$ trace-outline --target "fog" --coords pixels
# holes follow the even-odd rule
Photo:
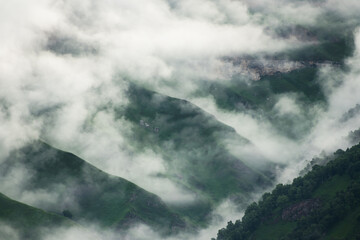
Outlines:
[[[346,112],[360,103],[359,91],[360,32],[354,31],[356,48],[354,55],[346,60],[347,70],[329,66],[322,67],[317,78],[325,92],[328,106],[324,107],[320,105],[302,106],[296,93],[279,95],[273,110],[276,115],[292,118],[299,122],[299,132],[302,131],[301,124],[309,124],[313,126],[307,135],[298,139],[292,139],[280,132],[269,121],[254,113],[225,110],[219,107],[212,96],[198,97],[195,93],[203,88],[203,82],[226,82],[239,72],[247,76],[246,81],[252,78],[228,62],[223,57],[258,56],[291,50],[316,43],[315,39],[305,39],[298,36],[278,37],[278,28],[299,25],[324,27],[328,23],[321,18],[329,12],[334,12],[346,20],[331,27],[353,27],[359,23],[358,14],[360,7],[359,1],[273,1],[267,0],[247,1],[215,0],[177,1],[169,0],[135,1],[119,0],[89,1],[71,0],[33,0],[23,1],[16,0],[8,2],[2,1],[0,11],[0,163],[6,158],[12,150],[20,148],[32,140],[40,139],[60,149],[74,153],[107,173],[122,177],[159,196],[167,203],[190,203],[197,197],[170,179],[157,177],[169,171],[163,155],[149,146],[139,151],[134,142],[133,124],[113,110],[125,108],[130,103],[126,93],[130,84],[136,84],[164,95],[184,99],[214,116],[219,121],[235,129],[236,133],[250,141],[255,148],[240,147],[237,141],[231,138],[224,139],[227,148],[233,155],[253,160],[263,156],[272,162],[285,165],[285,169],[279,170],[276,182],[288,183],[299,173],[311,158],[322,153],[330,154],[339,148],[348,148],[351,144],[346,137],[350,131],[358,129],[360,125],[360,114],[345,121],[341,120]],[[24,192],[22,185],[29,173],[20,167],[5,179],[1,176],[1,192],[17,200],[37,206],[57,201],[57,192]],[[227,221],[240,218],[243,214],[235,208],[231,202],[225,200],[212,214],[223,216],[214,219],[208,228],[199,232],[193,239],[210,239]],[[88,229],[59,229],[54,236],[45,236],[45,239],[116,239],[115,233],[94,226]],[[155,239],[162,238],[146,226],[138,226],[124,235],[124,239]],[[178,160],[185,155],[177,151],[169,143],[169,148]],[[310,124],[303,116],[305,112],[315,117]],[[4,234],[16,235],[11,228],[4,227]],[[176,239],[192,239],[180,234]]]
[[[4,39],[0,50],[1,66],[1,113],[2,131],[1,146],[3,157],[13,148],[18,148],[28,140],[40,138],[62,149],[76,153],[98,167],[111,173],[128,179],[164,197],[170,196],[166,190],[163,194],[156,190],[159,183],[143,185],[154,181],[143,181],[143,176],[150,176],[155,170],[159,172],[164,171],[161,156],[157,156],[149,150],[145,153],[136,153],[127,139],[131,132],[129,123],[121,119],[115,119],[114,112],[98,110],[105,105],[125,106],[128,102],[123,92],[127,90],[128,79],[137,83],[170,95],[176,92],[183,97],[198,87],[195,83],[200,76],[211,78],[213,66],[219,62],[218,57],[229,55],[267,51],[272,52],[286,47],[289,43],[285,40],[273,39],[264,33],[263,27],[254,21],[248,12],[246,5],[240,2],[228,1],[219,2],[199,1],[196,8],[189,8],[190,1],[183,1],[177,4],[164,1],[144,1],[133,3],[126,1],[104,1],[100,3],[93,1],[29,1],[24,5],[20,0],[5,4],[1,9],[1,33]],[[165,182],[163,185],[175,190],[175,186]],[[195,74],[200,66],[204,69],[203,73]],[[177,196],[184,195],[181,190]],[[181,85],[181,91],[176,90]]]

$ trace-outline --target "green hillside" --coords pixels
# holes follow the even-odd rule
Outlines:
[[[329,157],[329,161],[326,166],[315,165],[304,177],[299,177],[294,179],[292,184],[288,185],[279,184],[271,193],[265,193],[260,201],[252,204],[247,208],[244,216],[241,221],[237,220],[235,223],[229,222],[226,228],[219,230],[217,240],[254,239],[262,240],[269,239],[297,239],[301,240],[310,239],[358,239],[360,234],[360,144],[359,144],[345,151],[339,150],[333,156]]]
[[[4,195],[0,193],[0,223],[5,224],[13,228],[16,233],[22,239],[39,239],[39,235],[41,230],[45,229],[49,230],[53,227],[63,227],[76,226],[75,222],[72,221],[60,215],[52,213],[47,212],[24,204],[11,199]],[[2,232],[0,228],[0,239],[6,239],[6,232]]]
[[[224,140],[233,139],[239,147],[253,147],[247,139],[241,137],[230,127],[220,122],[211,115],[190,103],[184,100],[163,96],[159,94],[133,85],[128,92],[130,103],[123,113],[119,110],[119,117],[124,115],[128,120],[133,122],[134,145],[141,149],[150,147],[155,151],[163,156],[167,165],[167,173],[166,177],[181,185],[185,188],[196,193],[200,198],[204,198],[216,203],[230,196],[241,202],[251,193],[257,189],[269,186],[274,168],[265,158],[259,155],[258,159],[251,159],[236,157],[230,153]]]
[[[44,143],[40,142],[35,142],[11,154],[7,161],[1,164],[0,169],[0,173],[3,177],[11,173],[13,169],[25,168],[29,177],[23,187],[25,191],[45,191],[54,195],[55,201],[49,203],[41,207],[46,210],[58,213],[65,211],[71,214],[73,220],[80,223],[85,222],[93,222],[98,223],[102,226],[117,229],[123,229],[135,223],[144,223],[165,233],[174,233],[187,227],[185,222],[176,214],[171,211],[156,195],[150,193],[130,182],[124,179],[107,174],[89,164],[83,160],[72,154],[55,149]]]

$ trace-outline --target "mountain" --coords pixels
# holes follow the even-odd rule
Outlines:
[[[237,220],[235,223],[229,222],[226,228],[221,229],[218,233],[217,239],[222,240],[259,239],[257,240],[274,239],[297,239],[301,240],[310,239],[360,239],[360,143],[345,151],[339,150],[335,152],[333,156],[328,157],[328,163],[324,166],[314,165],[311,171],[302,177],[295,178],[291,184],[287,185],[280,184],[270,193],[265,193],[259,202],[251,204],[246,210],[244,216],[241,221]]]
[[[76,239],[91,238],[81,232],[94,232],[96,238],[111,240],[120,238],[137,240],[160,239],[203,239],[216,234],[212,231],[237,214],[245,217],[218,231],[217,240],[238,239],[302,239],[360,239],[360,68],[360,1],[320,0],[233,0],[81,1],[30,1],[8,1],[1,6],[0,86],[0,240],[35,239],[54,233],[50,238]],[[353,146],[345,151],[339,150],[329,156],[335,149]],[[291,184],[274,184],[292,179]]]
[[[17,237],[21,239],[38,239],[39,237],[40,231],[47,230],[56,227],[65,227],[76,226],[76,223],[65,217],[61,215],[56,214],[47,212],[24,204],[11,199],[4,195],[0,193],[0,221],[2,226],[6,225],[16,230]],[[11,239],[9,233],[0,228],[0,239]]]
[[[45,210],[61,214],[62,213],[71,216],[74,221],[81,223],[96,223],[102,226],[117,230],[124,229],[136,223],[144,223],[160,231],[165,234],[174,233],[181,229],[183,230],[188,227],[183,219],[168,208],[164,202],[157,196],[124,179],[110,175],[96,168],[85,161],[72,154],[54,148],[42,142],[36,141],[16,151],[12,152],[5,162],[0,165],[0,176],[11,178],[11,174],[23,168],[22,174],[28,178],[23,182],[23,192],[32,192],[36,195],[46,192],[46,197],[39,197],[36,206]]]
[[[167,177],[190,191],[194,192],[201,198],[209,199],[213,202],[217,203],[228,197],[236,198],[241,203],[255,190],[270,186],[275,168],[267,159],[259,154],[256,159],[245,156],[234,156],[226,146],[226,140],[231,140],[235,142],[238,148],[248,148],[257,151],[250,141],[238,135],[234,129],[220,122],[213,116],[189,102],[184,100],[165,96],[132,84],[128,92],[130,102],[126,109],[118,111],[119,117],[123,116],[133,123],[134,145],[140,149],[149,147],[163,156],[166,161],[167,171]]]
[[[205,218],[211,208],[223,200],[229,198],[240,204],[245,205],[253,192],[271,186],[275,172],[276,166],[259,153],[249,140],[236,133],[234,129],[220,122],[213,116],[185,100],[169,97],[134,84],[130,84],[127,94],[129,104],[124,108],[109,107],[114,108],[119,118],[123,118],[133,123],[132,132],[132,144],[138,148],[140,152],[148,148],[161,155],[166,162],[166,174],[160,176],[167,178],[193,193],[200,199],[200,203],[191,207],[189,211],[182,208],[182,213],[198,222]],[[260,121],[267,121],[277,130],[279,134],[292,139],[299,140],[307,136],[316,122],[317,115],[309,108],[325,109],[327,104],[322,84],[318,79],[319,70],[326,65],[337,68],[343,67],[343,59],[349,56],[353,50],[353,38],[351,34],[344,33],[336,38],[331,38],[329,34],[317,37],[319,44],[311,44],[305,47],[289,52],[278,53],[272,56],[266,56],[265,60],[254,56],[245,61],[249,69],[256,71],[260,71],[258,80],[246,80],[242,70],[240,74],[233,74],[231,81],[199,81],[202,87],[193,95],[201,97],[212,97],[218,106],[226,111],[248,113]],[[295,100],[296,106],[292,109],[299,109],[298,113],[279,113],[278,106],[282,97]],[[226,144],[229,139],[234,140],[236,147],[252,149],[252,154],[250,158],[244,154],[234,156]],[[239,67],[242,57],[228,59],[234,67]],[[295,67],[286,68],[291,62]],[[304,56],[304,52],[309,52],[309,56]]]

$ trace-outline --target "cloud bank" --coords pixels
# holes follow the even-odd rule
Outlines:
[[[252,114],[221,110],[212,98],[194,97],[193,93],[202,88],[201,81],[226,82],[231,78],[227,71],[218,71],[233,67],[223,57],[263,54],[271,54],[313,43],[314,39],[300,39],[295,36],[280,38],[276,33],[280,27],[297,25],[316,26],[326,24],[319,20],[325,13],[333,12],[346,19],[344,25],[357,25],[359,20],[357,16],[360,8],[358,1],[341,2],[336,0],[320,1],[274,1],[266,0],[250,1],[188,0],[118,1],[110,0],[100,1],[59,0],[21,1],[3,2],[0,11],[0,34],[2,41],[0,49],[0,159],[5,159],[10,151],[20,147],[32,139],[42,139],[62,149],[73,152],[105,171],[125,178],[158,195],[168,202],[191,202],[195,197],[167,179],[155,177],[167,171],[163,157],[150,148],[140,152],[132,145],[132,124],[125,119],[117,117],[112,107],[123,108],[129,103],[125,93],[130,83],[134,83],[170,96],[186,99],[212,114],[220,121],[234,128],[236,132],[250,140],[261,153],[273,162],[291,165],[279,175],[279,182],[289,181],[303,167],[307,160],[323,151],[329,153],[340,147],[347,148],[349,144],[345,137],[352,130],[359,128],[360,116],[356,115],[345,122],[341,120],[348,110],[359,104],[359,32],[355,33],[357,50],[347,62],[348,71],[325,67],[319,72],[328,103],[327,109],[314,105],[306,109],[298,103],[297,97],[293,95],[280,96],[274,108],[278,115],[300,115],[307,109],[314,114],[315,123],[309,135],[299,141],[288,138],[274,129],[270,122]],[[3,184],[1,190],[18,197],[24,193],[10,191],[14,185],[21,189],[22,173],[20,168],[11,185]],[[247,154],[255,158],[251,149],[241,149],[229,139],[228,149],[235,155]],[[52,196],[29,193],[21,199],[27,202],[43,201]],[[79,233],[72,229],[63,239],[71,239]],[[140,235],[130,235],[132,239],[141,239]],[[140,232],[147,231],[140,227]]]

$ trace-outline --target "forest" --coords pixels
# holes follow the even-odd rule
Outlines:
[[[360,143],[345,151],[341,150],[337,150],[333,156],[328,156],[326,165],[322,166],[315,164],[309,172],[303,176],[295,178],[292,183],[287,185],[279,184],[276,187],[271,193],[265,193],[259,202],[254,202],[246,209],[244,217],[240,220],[228,222],[227,227],[218,231],[217,240],[266,239],[281,239],[285,240],[290,239],[308,240],[317,239],[360,239]]]

